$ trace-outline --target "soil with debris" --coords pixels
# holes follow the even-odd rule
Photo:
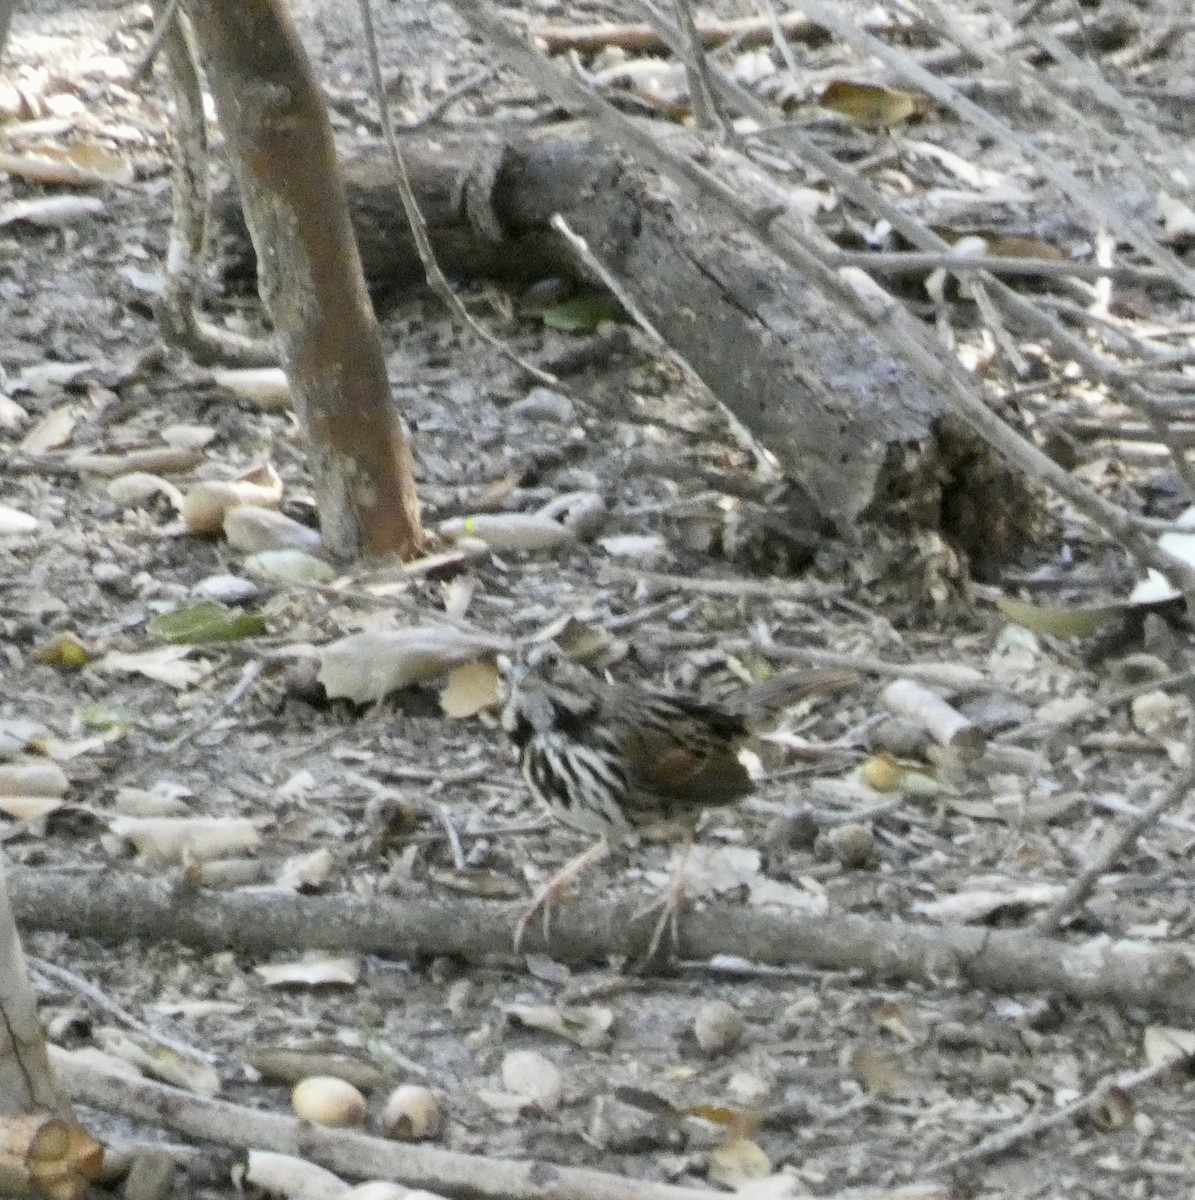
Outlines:
[[[205,580],[244,573],[242,556],[222,540],[174,535],[175,514],[162,494],[121,491],[71,455],[201,445],[204,462],[174,483],[230,477],[268,457],[283,479],[287,514],[315,521],[303,448],[293,417],[236,397],[159,340],[151,307],[169,221],[168,95],[160,70],[141,88],[128,81],[152,23],[145,4],[25,5],[13,24],[0,84],[7,149],[86,145],[133,163],[133,180],[79,193],[0,176],[0,207],[57,193],[98,196],[103,206],[59,225],[12,219],[0,226],[0,502],[37,520],[0,531],[0,608],[4,661],[0,736],[28,729],[70,782],[60,808],[0,819],[5,854],[15,864],[80,872],[165,872],[119,832],[129,810],[252,819],[261,835],[245,886],[268,884],[306,855],[299,886],[323,891],[468,893],[523,900],[583,844],[533,807],[495,717],[446,718],[435,687],[412,689],[368,710],[297,697],[292,664],[346,633],[436,622],[454,604],[472,626],[516,639],[536,635],[563,616],[618,678],[718,695],[783,659],[773,647],[809,647],[887,663],[973,665],[983,681],[954,702],[991,737],[988,755],[969,766],[923,753],[898,792],[869,790],[896,734],[881,729],[883,677],[864,670],[859,687],[796,707],[758,752],[765,776],[756,798],[708,817],[688,868],[694,905],[771,903],[900,919],[1025,926],[1097,851],[1123,812],[1169,785],[1185,750],[1188,702],[1140,685],[1167,675],[1183,646],[1164,621],[1091,666],[1086,644],[1023,633],[987,606],[927,607],[934,555],[923,542],[869,530],[859,545],[828,543],[798,577],[768,512],[708,486],[709,470],[751,481],[756,459],[712,406],[639,334],[563,333],[518,316],[511,298],[474,284],[464,290],[473,312],[523,354],[548,363],[595,340],[594,356],[567,380],[574,398],[535,391],[510,364],[454,326],[428,298],[398,301],[382,322],[395,398],[410,426],[428,525],[486,506],[530,512],[566,493],[599,494],[608,516],[597,536],[551,552],[489,556],[451,582],[362,567],[319,589],[253,582],[266,635],[200,648],[147,674],[117,656],[153,650],[146,621],[191,602]],[[379,1070],[370,1112],[397,1082],[425,1083],[439,1092],[448,1118],[436,1144],[471,1153],[592,1166],[634,1177],[713,1187],[782,1171],[798,1195],[907,1183],[991,1133],[1064,1104],[1142,1062],[1144,1030],[1165,1016],[1028,994],[876,984],[844,973],[696,963],[654,974],[517,959],[500,946],[489,963],[363,961],[355,984],[275,986],[248,956],[28,933],[42,1013],[55,1042],[111,1045],[114,1018],[36,960],[69,970],[146,1024],[213,1055],[227,1099],[288,1113],[290,1086],[255,1068],[272,1049],[344,1052]],[[1178,1195],[1195,1171],[1192,1091],[1178,1073],[1149,1083],[1118,1119],[1070,1121],[943,1180],[975,1196]],[[1165,942],[1190,936],[1192,801],[1183,800],[1107,875],[1063,937],[1128,936]],[[447,5],[415,3],[377,12],[399,116],[411,120],[486,63]],[[335,6],[310,3],[296,13],[329,91],[338,136],[373,137],[376,127],[356,23]],[[1025,566],[1123,589],[1129,568],[1062,511]],[[649,841],[588,871],[570,900],[631,891],[650,905],[667,881],[673,847]],[[1147,456],[1133,463],[1076,442],[1086,476],[1119,500],[1135,489],[1154,515],[1173,515],[1174,481]],[[444,120],[529,119],[547,110],[523,82],[504,72],[450,109]],[[970,133],[929,121],[917,133],[998,174],[1009,165]],[[212,310],[237,329],[261,331],[257,298],[225,290],[214,272],[206,286]],[[232,1196],[232,1182],[192,1159],[179,1194]],[[619,14],[537,3],[534,16],[579,23]],[[147,1133],[89,1110],[84,1120],[112,1143]],[[1053,206],[1019,232],[1074,236]],[[810,70],[843,69],[845,50],[805,47]],[[570,1038],[538,1027],[545,1010],[571,1010]],[[946,186],[924,158],[915,159],[912,190]],[[983,330],[962,325],[955,335],[980,357]],[[1104,413],[1060,390],[1059,408]],[[874,136],[826,128],[858,149]],[[70,666],[73,637],[89,665]]]

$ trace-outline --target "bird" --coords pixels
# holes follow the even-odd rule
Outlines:
[[[542,911],[545,942],[549,939],[551,906],[586,868],[607,855],[611,841],[633,841],[639,831],[654,828],[680,835],[686,846],[646,956],[653,958],[669,925],[676,941],[676,915],[683,900],[683,865],[699,818],[707,808],[730,805],[754,791],[754,782],[738,756],[760,719],[811,695],[847,686],[858,678],[853,671],[835,668],[786,670],[715,703],[682,693],[669,693],[598,679],[560,653],[548,652],[534,662],[506,667],[501,723],[516,750],[521,772],[532,795],[562,824],[600,839],[562,868],[543,887],[516,927],[515,948],[517,954],[531,920]]]

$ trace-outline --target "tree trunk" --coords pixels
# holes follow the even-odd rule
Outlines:
[[[282,360],[308,442],[323,537],[331,552],[347,559],[360,551],[411,558],[420,549],[421,535],[409,451],[391,401],[377,325],[365,287],[327,117],[310,64],[282,0],[186,0],[184,7],[192,23],[238,184],[247,224],[256,250],[261,294],[275,326]]]

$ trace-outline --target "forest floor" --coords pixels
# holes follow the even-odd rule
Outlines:
[[[292,413],[253,406],[161,342],[150,306],[169,226],[169,97],[161,68],[138,89],[128,81],[151,24],[145,4],[27,4],[14,20],[0,82],[26,94],[0,127],[10,149],[89,143],[132,164],[131,180],[92,192],[103,204],[63,225],[0,225],[0,502],[36,518],[36,528],[0,534],[0,736],[32,727],[69,782],[61,806],[30,819],[0,817],[0,837],[10,864],[93,876],[172,869],[135,851],[118,823],[128,812],[250,818],[258,833],[251,886],[273,884],[284,863],[325,850],[307,890],[524,899],[583,843],[535,809],[495,717],[447,718],[432,687],[411,690],[370,709],[308,704],[289,687],[288,658],[356,631],[436,623],[450,603],[480,630],[522,639],[569,615],[606,646],[617,675],[653,686],[724,692],[771,660],[770,646],[811,646],[866,662],[974,667],[977,686],[953,699],[1001,748],[959,772],[925,766],[926,792],[868,793],[857,772],[868,759],[887,678],[864,671],[858,687],[795,708],[759,754],[767,771],[756,798],[706,819],[692,865],[696,905],[783,904],[796,910],[1021,928],[1097,853],[1120,804],[1140,805],[1171,783],[1186,750],[1187,700],[1152,692],[1108,706],[1105,699],[1177,663],[1182,643],[1163,626],[1131,661],[1089,658],[1082,643],[1028,634],[960,595],[938,608],[901,582],[899,535],[869,530],[858,543],[830,541],[791,576],[782,536],[708,488],[703,470],[751,478],[756,460],[718,410],[635,332],[597,352],[568,381],[575,399],[545,396],[424,296],[388,301],[380,319],[394,395],[409,425],[428,527],[494,500],[529,511],[567,492],[598,493],[609,515],[598,540],[478,560],[453,582],[365,567],[319,589],[255,581],[244,603],[266,619],[264,636],[199,648],[152,676],[118,656],[153,650],[145,622],[190,602],[210,578],[243,574],[242,555],[220,539],[179,536],[162,497],[132,501],[70,455],[201,446],[204,461],[174,483],[235,475],[268,457],[285,484],[284,512],[315,521],[302,440]],[[447,1118],[436,1144],[465,1153],[573,1164],[695,1187],[747,1177],[751,1166],[725,1166],[724,1139],[753,1140],[798,1196],[917,1182],[924,1167],[1032,1114],[1046,1114],[1143,1061],[1143,1034],[1162,1014],[1041,994],[871,980],[858,972],[690,962],[656,973],[518,957],[501,944],[488,961],[356,959],[346,984],[279,986],[258,968],[299,958],[29,931],[26,952],[88,981],[131,1015],[211,1055],[224,1099],[287,1113],[290,1086],[251,1066],[276,1048],[347,1053],[379,1071],[370,1111],[396,1082],[425,1082],[441,1095]],[[1123,1197],[1185,1194],[1195,1173],[1195,1096],[1184,1074],[1144,1086],[1113,1130],[1069,1120],[949,1180],[973,1196]],[[1061,937],[1078,943],[1103,934],[1178,944],[1190,938],[1194,799],[1187,796],[1109,872]],[[399,117],[411,121],[487,62],[447,5],[413,0],[377,14]],[[356,20],[341,6],[302,3],[296,17],[331,97],[338,137],[377,137]],[[1077,572],[1122,592],[1128,564],[1056,507],[1015,571]],[[1092,483],[1154,515],[1174,516],[1177,491],[1163,459],[1085,442],[1078,466]],[[511,297],[473,282],[462,289],[474,314],[529,358],[548,362],[600,335],[562,332],[516,315]],[[648,842],[589,871],[570,903],[631,894],[650,902],[668,878],[672,847]],[[62,1045],[111,1044],[111,1020],[59,975],[35,975],[46,1026]],[[531,118],[547,109],[526,84],[504,72],[448,111],[447,123]],[[536,1104],[511,1101],[510,1051],[535,1050],[559,1070],[560,1094]],[[237,328],[261,331],[257,297],[223,287],[215,275],[206,283],[213,310]],[[570,1011],[594,1035],[571,1041],[521,1019],[531,1005]],[[192,1163],[182,1195],[232,1196],[233,1183]],[[534,15],[573,23],[617,16],[613,10],[536,3]],[[0,173],[0,207],[57,190]],[[748,1136],[691,1113],[704,1105],[749,1113]],[[74,634],[91,662],[69,670],[47,648]],[[733,1006],[742,1028],[698,1039],[720,1002]],[[1164,70],[1188,79],[1195,38],[1177,39]],[[132,1127],[88,1110],[84,1121],[118,1143]],[[409,830],[379,829],[395,809],[415,814]],[[953,147],[987,167],[981,145]]]

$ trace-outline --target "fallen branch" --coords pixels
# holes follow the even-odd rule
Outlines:
[[[918,1172],[922,1176],[942,1174],[956,1170],[960,1167],[996,1157],[1043,1133],[1091,1112],[1107,1101],[1110,1092],[1130,1093],[1176,1067],[1175,1059],[1168,1059],[1136,1071],[1104,1079],[1090,1092],[1063,1107],[1035,1114],[1015,1124],[991,1134],[967,1150],[930,1163]]]
[[[903,924],[841,913],[819,918],[778,910],[707,908],[687,912],[680,925],[680,958],[705,961],[726,955],[757,962],[862,972],[873,978],[907,980],[935,986],[967,984],[994,992],[1039,991],[1190,1015],[1195,1013],[1195,953],[1181,947],[1102,937],[1075,944],[1030,933],[953,925]],[[9,878],[15,915],[27,927],[119,940],[134,938],[264,954],[284,949],[323,947],[399,957],[446,955],[474,962],[506,955],[523,903],[502,904],[461,897],[276,896],[196,890],[120,873],[82,876],[15,869]],[[579,963],[643,957],[652,931],[635,897],[617,904],[591,902],[562,909],[553,922],[550,952],[561,961]]]
[[[726,1192],[622,1177],[592,1169],[563,1166],[537,1161],[488,1158],[318,1126],[298,1119],[198,1096],[163,1084],[105,1072],[58,1049],[52,1055],[56,1069],[76,1100],[103,1110],[163,1126],[193,1138],[302,1157],[353,1179],[391,1179],[415,1188],[467,1200],[725,1200]],[[915,1183],[904,1187],[851,1189],[844,1200],[946,1200],[948,1189],[932,1183]]]
[[[353,1179],[390,1179],[413,1187],[456,1197],[533,1200],[712,1200],[725,1193],[622,1178],[594,1170],[558,1166],[543,1162],[485,1158],[422,1145],[397,1142],[357,1132],[322,1127],[292,1116],[265,1112],[224,1101],[206,1098],[162,1084],[102,1071],[58,1049],[51,1058],[62,1082],[77,1102],[167,1128],[184,1135],[226,1145],[300,1156]]]

